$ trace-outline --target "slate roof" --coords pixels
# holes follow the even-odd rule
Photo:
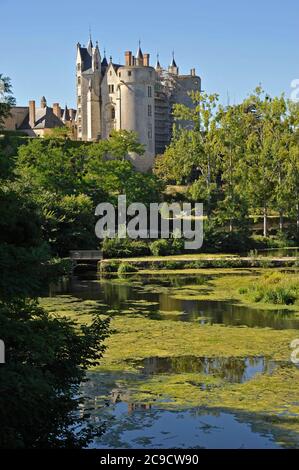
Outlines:
[[[92,58],[87,49],[88,48],[83,47],[79,47],[79,50],[82,62],[82,71],[85,71],[91,68],[92,66]]]
[[[103,67],[107,67],[108,65],[108,63],[105,55],[101,63],[102,68]]]
[[[48,128],[63,127],[63,122],[53,113],[53,109],[49,107],[42,108],[36,108],[36,117],[34,129],[43,129]],[[28,112],[22,123],[19,127],[20,130],[25,130],[31,128],[29,124],[29,107]]]
[[[63,112],[62,119],[64,121],[69,121],[70,119],[70,114],[68,109],[66,105]]]
[[[63,124],[61,120],[53,113],[53,109],[49,107],[44,107],[46,108],[37,108],[36,111],[36,119],[34,128],[38,129],[49,128],[59,127],[63,127]]]

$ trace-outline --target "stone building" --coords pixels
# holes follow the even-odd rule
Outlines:
[[[76,111],[73,109],[68,109],[66,105],[63,110],[58,103],[54,103],[52,107],[48,107],[46,99],[43,95],[41,99],[39,108],[36,104],[35,100],[30,100],[27,106],[13,106],[11,109],[10,115],[4,122],[4,129],[21,131],[32,137],[42,137],[50,133],[55,128],[65,126],[71,128],[73,136],[76,137],[75,128],[75,123]]]
[[[76,72],[77,106],[77,139],[87,141],[97,141],[101,139],[107,139],[112,129],[120,130],[122,129],[136,131],[139,137],[140,142],[145,145],[145,152],[144,156],[130,155],[137,170],[146,171],[152,167],[155,155],[163,152],[166,146],[170,142],[173,122],[172,113],[172,107],[174,103],[191,104],[191,100],[188,93],[193,90],[201,90],[201,80],[192,68],[190,75],[180,75],[174,56],[170,65],[166,71],[162,68],[158,59],[155,67],[150,66],[150,55],[141,51],[140,43],[135,57],[130,50],[125,52],[124,64],[115,64],[110,56],[109,63],[104,55],[102,59],[97,42],[95,48],[90,37],[87,47],[77,44]]]

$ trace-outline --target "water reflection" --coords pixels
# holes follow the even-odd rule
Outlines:
[[[179,299],[174,296],[178,288],[182,288],[180,298],[182,296],[185,286],[201,285],[209,280],[209,276],[184,276],[180,275],[172,276],[161,275],[153,277],[149,276],[126,281],[114,280],[95,280],[75,278],[63,281],[60,286],[53,288],[51,294],[68,293],[82,300],[98,300],[104,305],[103,310],[112,314],[122,315],[126,314],[136,315],[140,314],[156,320],[162,320],[166,319],[177,321],[198,322],[202,324],[218,324],[240,326],[280,329],[299,329],[299,318],[293,311],[284,309],[272,310],[266,310],[239,305],[236,301],[221,301],[192,299],[192,289],[187,290],[187,299]]]
[[[117,375],[95,372],[89,374],[90,380],[84,384],[84,391],[89,397],[84,406],[90,410],[90,423],[96,425],[105,419],[107,427],[106,431],[101,437],[94,440],[90,447],[95,448],[219,448],[269,448],[298,447],[298,436],[278,427],[270,429],[270,425],[263,424],[259,418],[252,413],[250,417],[245,413],[230,410],[206,409],[197,407],[181,410],[177,409],[173,410],[164,409],[154,403],[144,403],[133,401],[130,395],[130,391],[124,387],[124,376],[121,380]],[[109,401],[104,404],[102,394],[108,391],[110,386],[111,393]]]
[[[138,361],[130,361],[139,369],[142,374],[149,375],[172,373],[195,373],[207,375],[213,375],[231,383],[242,383],[250,379],[259,373],[272,373],[276,365],[275,362],[264,357],[250,357],[246,358],[230,357],[205,357],[183,356],[177,357],[151,357]]]

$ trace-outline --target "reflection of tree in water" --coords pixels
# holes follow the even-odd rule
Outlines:
[[[110,308],[112,307],[119,308],[128,300],[134,298],[134,293],[131,288],[129,284],[117,284],[112,282],[106,281],[108,282],[101,282],[100,287],[102,290],[104,300]]]
[[[167,319],[217,324],[232,325],[236,326],[245,325],[249,327],[268,327],[276,329],[290,328],[295,329],[299,328],[299,320],[292,311],[282,310],[265,310],[238,305],[233,301],[201,300],[192,299],[192,290],[186,290],[186,299],[173,298],[173,295],[180,291],[180,287],[204,284],[209,277],[201,276],[168,276],[162,275],[158,276],[129,277],[125,282],[104,279],[100,281],[82,279],[74,277],[71,281],[51,289],[51,293],[69,293],[76,297],[83,299],[103,301],[111,310],[126,314],[131,308],[132,312],[140,309],[143,314],[152,319],[163,320],[163,312],[168,312]],[[146,301],[153,303],[157,301],[157,305],[146,305]],[[141,301],[145,302],[143,306],[135,303]],[[180,292],[184,297],[184,289]],[[168,314],[176,312],[172,317]],[[181,311],[181,315],[176,314]]]
[[[213,375],[221,378],[229,382],[236,383],[240,383],[251,378],[257,373],[262,373],[271,371],[274,366],[274,362],[260,357],[243,358],[227,357],[216,357],[216,358],[188,356],[183,356],[179,357],[151,357],[139,362],[135,362],[135,365],[140,366],[141,373],[149,375],[168,373],[195,373],[207,375]]]

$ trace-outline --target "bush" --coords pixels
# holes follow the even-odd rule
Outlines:
[[[172,239],[160,239],[153,241],[150,245],[150,250],[153,256],[163,256],[180,254],[184,252],[184,239],[180,238],[174,238]]]
[[[169,243],[166,239],[160,239],[155,241],[150,244],[150,250],[153,256],[165,256],[171,254],[171,249]]]
[[[184,252],[184,239],[180,238],[173,238],[171,244],[171,248],[172,254],[180,254]]]
[[[138,269],[134,266],[128,263],[121,263],[118,268],[118,274],[120,274],[133,273],[138,271]]]
[[[103,241],[102,248],[104,258],[124,258],[135,257],[146,256],[150,255],[150,251],[148,243],[142,241],[116,238],[111,239],[107,238]]]
[[[119,263],[115,261],[107,262],[105,261],[100,263],[100,272],[109,273],[113,273],[117,272],[119,267]]]

